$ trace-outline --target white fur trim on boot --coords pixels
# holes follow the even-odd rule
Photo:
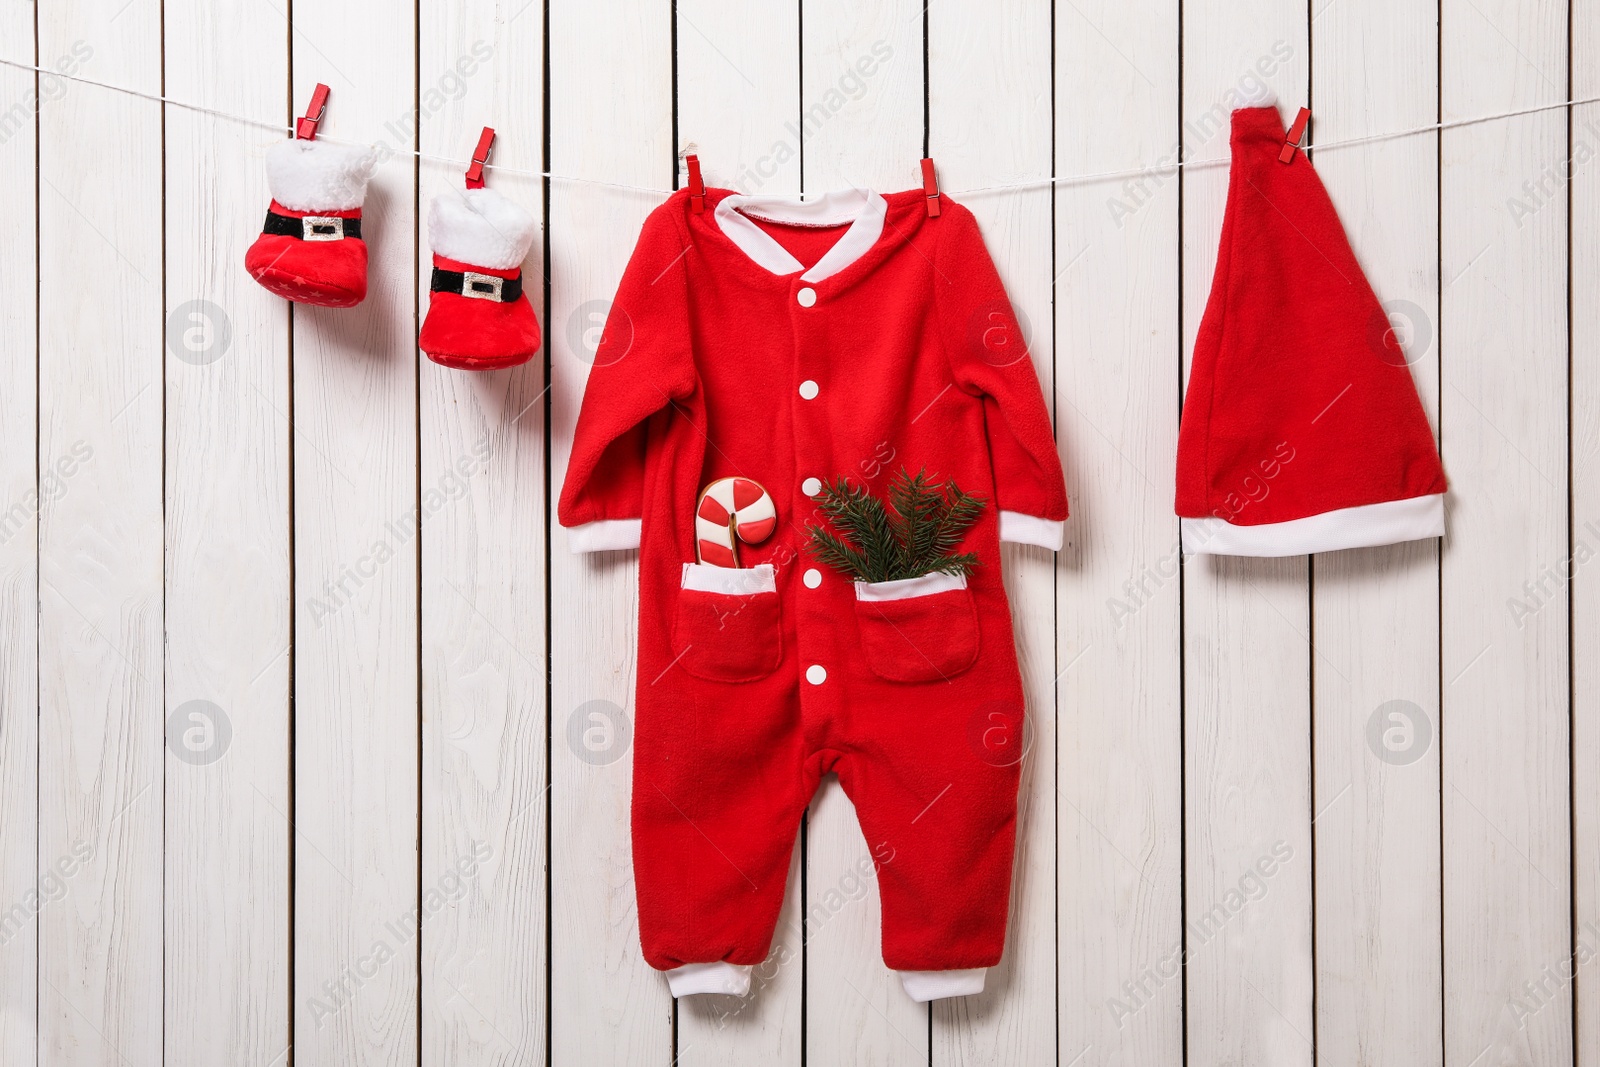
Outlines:
[[[493,270],[511,270],[520,267],[530,248],[537,229],[536,219],[518,204],[489,188],[452,189],[439,194],[431,202],[429,216],[429,236],[431,251],[436,255],[460,262]]]
[[[671,996],[676,997],[707,993],[741,996],[748,995],[751,982],[752,965],[736,965],[723,961],[716,962],[687,964],[666,971]]]
[[[342,145],[323,141],[295,138],[274,145],[267,151],[266,166],[269,190],[273,199],[290,210],[305,212],[354,210],[362,206],[368,181],[376,164],[376,153],[371,147]]]

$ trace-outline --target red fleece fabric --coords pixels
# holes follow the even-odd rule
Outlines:
[[[1305,153],[1298,150],[1288,165],[1278,160],[1286,135],[1276,107],[1236,109],[1232,117],[1230,185],[1214,280],[1197,337],[1181,421],[1177,465],[1176,514],[1189,518],[1216,517],[1239,526],[1287,522],[1339,509],[1444,493],[1446,483],[1433,436],[1391,323],[1360,268],[1328,195]]]
[[[536,316],[525,292],[512,302],[491,301],[448,292],[430,292],[429,308],[419,334],[419,346],[434,362],[456,369],[491,370],[520,365],[532,357],[540,346],[541,336]],[[464,263],[434,254],[433,266],[450,271],[469,271],[507,279],[521,277],[521,269],[497,270]]]
[[[921,191],[889,194],[883,231],[870,251],[836,275],[814,283],[764,270],[728,239],[713,216],[727,190],[708,190],[702,215],[679,192],[649,216],[619,288],[587,385],[559,510],[562,525],[642,518],[632,848],[645,959],[661,970],[696,962],[759,963],[768,953],[799,821],[823,774],[834,771],[853,804],[875,862],[883,906],[883,957],[892,969],[935,970],[992,966],[1002,955],[1012,862],[1023,704],[997,539],[1000,509],[1061,521],[1068,505],[1048,410],[1010,305],[970,212],[945,197],[941,217],[929,219]],[[807,557],[805,525],[821,518],[801,482],[845,475],[879,495],[901,465],[949,479],[990,503],[961,546],[980,558],[966,588],[901,601],[857,603],[852,581]],[[714,479],[737,475],[761,483],[777,503],[778,529],[765,543],[739,546],[744,567],[773,566],[777,591],[724,594],[682,589],[694,553],[697,491]],[[790,242],[811,263],[828,242]],[[813,567],[822,579],[814,590],[800,580]],[[819,386],[814,400],[798,393],[808,379]],[[802,289],[815,291],[813,307],[799,303]]]
[[[888,680],[903,682],[934,682],[972,667],[979,653],[979,629],[974,623],[975,604],[972,597],[963,590],[942,592],[909,599],[886,601],[855,601],[856,620],[865,657],[872,672]]]
[[[357,305],[364,299],[367,289],[367,247],[361,238],[348,237],[331,241],[306,241],[298,237],[262,233],[253,243],[246,254],[246,267],[253,279],[273,293],[296,302],[329,307],[348,307]],[[292,211],[274,200],[269,208],[272,213],[297,218],[313,216],[361,219],[361,209],[334,211]]]

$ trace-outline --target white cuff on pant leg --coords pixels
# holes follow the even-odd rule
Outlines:
[[[674,998],[705,993],[744,996],[748,994],[751,983],[752,965],[736,965],[722,961],[716,962],[687,964],[665,971],[671,993]]]
[[[987,968],[933,971],[897,971],[904,989],[913,1001],[924,1002],[945,998],[978,994],[982,992],[985,984]]]

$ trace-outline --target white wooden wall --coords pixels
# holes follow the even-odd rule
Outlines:
[[[145,95],[0,66],[0,1057],[3,1067],[856,1064],[1557,1067],[1600,1062],[1600,103],[1465,125],[1460,120],[1600,95],[1600,0],[1315,0],[800,0],[780,6],[719,0],[419,0],[403,7],[371,0],[12,0],[0,6],[0,56]],[[551,518],[598,326],[644,216],[677,180],[677,151],[694,142],[712,182],[765,193],[914,186],[922,154],[978,216],[1019,311],[1053,410],[1074,509],[1062,553],[1007,548],[1006,575],[1032,713],[1007,954],[982,997],[912,1004],[878,958],[876,890],[853,880],[867,851],[844,793],[825,782],[805,821],[773,950],[750,999],[672,999],[638,952],[628,832],[636,568],[631,553],[574,558]],[[1452,483],[1445,540],[1279,561],[1179,560],[1171,502],[1180,394],[1217,247],[1226,177],[1228,94],[1257,77],[1314,113],[1312,140],[1328,143],[1445,122],[1446,130],[1312,151],[1369,277],[1402,326]],[[427,299],[426,200],[459,176],[464,158],[484,124],[500,131],[490,183],[547,221],[525,271],[547,338],[540,360],[512,372],[471,376],[420,359],[413,338]],[[252,284],[241,264],[267,203],[262,154],[321,80],[334,89],[324,135],[386,148],[366,205],[372,288],[357,310],[294,309]],[[1049,175],[1144,174],[972,192]]]

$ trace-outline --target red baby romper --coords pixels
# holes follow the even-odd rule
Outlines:
[[[823,774],[834,771],[853,803],[878,869],[884,958],[916,1000],[976,993],[1003,951],[1013,850],[1023,698],[998,550],[1001,539],[1059,549],[1067,501],[1049,414],[1012,310],[970,211],[949,200],[930,218],[923,193],[840,192],[807,202],[706,190],[701,213],[682,190],[649,216],[623,278],[590,373],[558,514],[575,552],[641,548],[632,831],[641,943],[648,963],[667,972],[673,994],[748,991],[751,967],[768,956],[799,821]],[[816,564],[804,547],[821,480],[844,476],[878,494],[901,466],[946,480],[989,502],[961,547],[981,561],[969,577],[942,575],[863,585]],[[695,563],[697,491],[714,480],[735,475],[761,483],[777,503],[777,531],[758,546],[740,545],[740,570]]]

